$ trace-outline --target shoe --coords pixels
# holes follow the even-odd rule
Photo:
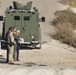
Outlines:
[[[18,58],[17,61],[20,61]]]
[[[14,65],[16,63],[10,62],[7,63],[10,64]]]
[[[17,61],[17,59],[14,59],[14,61]]]

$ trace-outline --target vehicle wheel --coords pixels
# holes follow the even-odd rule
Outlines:
[[[1,42],[1,49],[6,49],[6,43],[5,42]]]
[[[32,44],[32,48],[35,49],[36,48],[36,44]]]

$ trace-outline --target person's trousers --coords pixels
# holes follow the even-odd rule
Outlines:
[[[15,45],[14,46],[14,60],[19,60],[19,52],[20,46],[21,45],[17,44]]]
[[[14,46],[9,46],[8,44],[8,51],[9,51],[8,55],[9,59],[8,58],[9,61],[7,62],[13,62],[14,61],[13,57],[14,53]]]
[[[9,60],[9,50],[7,45],[7,63]]]

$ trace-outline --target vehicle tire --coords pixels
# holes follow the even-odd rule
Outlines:
[[[5,42],[1,42],[1,49],[6,49],[6,43]]]
[[[34,50],[36,48],[36,44],[33,44],[31,45]]]

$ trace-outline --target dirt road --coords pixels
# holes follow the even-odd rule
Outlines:
[[[42,49],[39,50],[35,49],[24,49],[20,50],[20,61],[17,62],[16,60],[15,65],[10,65],[5,62],[6,60],[6,50],[1,50],[3,55],[3,59],[1,56],[0,61],[0,74],[2,75],[6,75],[4,74],[9,75],[22,75],[20,74],[25,75],[36,75],[34,74],[39,75],[76,75],[76,49],[67,45],[63,44],[58,41],[52,39],[51,42],[46,43],[42,45]]]

